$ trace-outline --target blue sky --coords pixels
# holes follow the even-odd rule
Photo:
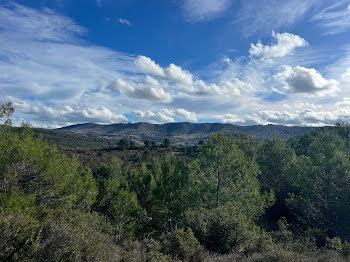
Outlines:
[[[126,0],[0,0],[0,103],[12,101],[16,110],[13,119],[16,125],[28,120],[33,126],[51,128],[80,123],[92,122],[105,124],[143,121],[153,123],[184,122],[218,122],[242,125],[273,124],[315,126],[330,125],[340,121],[350,122],[350,1],[308,0],[152,0],[145,1]]]

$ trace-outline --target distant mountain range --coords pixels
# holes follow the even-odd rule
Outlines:
[[[117,139],[126,138],[138,142],[142,142],[146,140],[151,140],[160,142],[166,137],[176,144],[195,144],[202,140],[208,139],[212,133],[226,132],[233,135],[236,135],[240,133],[250,134],[256,137],[260,140],[268,139],[277,136],[285,140],[301,135],[316,128],[314,127],[300,127],[296,126],[290,127],[279,125],[266,125],[244,126],[239,126],[231,124],[215,123],[190,123],[186,122],[180,123],[152,124],[142,122],[138,123],[123,123],[107,125],[102,125],[90,123],[69,126],[57,129],[58,131],[62,131],[74,134],[78,134],[86,136],[100,138]]]

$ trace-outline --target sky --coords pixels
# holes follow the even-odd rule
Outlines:
[[[180,122],[209,122],[230,123],[238,125],[257,125],[276,124],[294,126],[321,126],[350,121],[350,0],[137,0],[0,0],[0,104],[11,101],[16,109],[12,118],[15,126],[28,121],[33,127],[54,128],[86,122],[105,124],[135,122],[163,123]]]

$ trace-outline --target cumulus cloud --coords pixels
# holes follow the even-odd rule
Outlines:
[[[222,120],[223,123],[237,124],[241,124],[245,122],[246,121],[241,118],[236,114],[230,113],[229,113],[222,115],[218,115],[217,117]]]
[[[197,115],[195,112],[191,112],[181,108],[177,109],[165,109],[163,110],[164,114],[171,116],[173,116],[177,117],[181,119],[184,119],[192,121],[197,122]]]
[[[269,124],[293,126],[318,126],[333,125],[339,122],[348,122],[350,117],[350,110],[347,108],[340,108],[333,111],[327,111],[311,109],[301,110],[303,111],[294,110],[293,112],[289,111],[277,110],[263,110],[259,112],[254,112],[246,114],[240,115],[235,114],[231,113],[215,116],[219,119],[224,123],[228,123],[240,125],[265,125]]]
[[[343,74],[342,74],[341,78],[344,83],[350,83],[350,69],[349,69]]]
[[[154,75],[155,76],[159,76],[165,78],[165,74],[163,68],[161,67],[157,64],[151,59],[145,56],[138,56],[135,60],[136,67],[142,72],[146,74]]]
[[[119,18],[118,22],[119,20],[119,23],[129,26],[131,26],[131,22],[127,19],[123,18]]]
[[[252,44],[249,51],[250,55],[267,58],[278,57],[282,57],[287,55],[294,51],[298,47],[303,47],[308,45],[307,41],[303,38],[297,35],[286,33],[281,33],[283,34],[273,32],[272,37],[276,39],[277,43],[271,46],[264,45],[259,41],[256,45]]]
[[[54,106],[36,105],[31,104],[23,100],[18,99],[14,98],[9,98],[13,103],[13,105],[16,109],[16,114],[20,114],[31,115],[33,122],[46,125],[48,127],[55,128],[73,124],[91,122],[103,124],[108,124],[124,122],[128,122],[128,119],[123,115],[114,113],[105,107],[101,107],[95,108],[96,107],[78,106],[58,105]],[[51,121],[54,119],[54,122]]]
[[[253,88],[251,85],[239,79],[234,77],[229,80],[223,80],[217,83],[207,83],[200,79],[196,78],[189,72],[174,64],[170,64],[167,68],[162,68],[151,59],[147,57],[143,56],[139,56],[135,59],[135,63],[137,67],[142,73],[151,75],[159,77],[164,80],[175,84],[171,89],[177,90],[183,93],[194,96],[239,96],[242,90],[252,90]]]
[[[214,19],[220,16],[227,11],[231,4],[231,0],[183,0],[183,10],[185,18],[188,22],[197,23],[195,22],[208,21]]]
[[[142,73],[149,74],[154,76],[158,76],[166,80],[188,85],[192,85],[193,78],[192,74],[178,66],[172,63],[168,66],[170,67],[164,69],[157,64],[151,59],[147,57],[143,56],[139,56],[135,59],[135,63],[137,67]]]
[[[340,101],[336,103],[336,106],[340,108],[345,107],[349,107],[350,105],[350,98],[348,97],[346,97],[342,100],[344,101]]]
[[[201,80],[194,81],[192,85],[181,87],[179,87],[179,90],[184,93],[189,95],[202,96],[218,96],[233,97],[240,96],[241,90],[247,90],[251,88],[250,85],[236,78],[229,81],[223,81],[217,84],[213,83],[208,84]]]
[[[333,125],[340,121],[348,120],[350,116],[350,110],[344,109],[337,109],[333,111],[328,111],[307,109],[302,111],[293,112],[273,110],[266,110],[255,114],[258,118],[264,124],[276,124],[293,125],[312,126],[316,126]]]
[[[170,123],[175,122],[174,118],[171,117],[166,115],[165,114],[160,112],[156,113],[149,111],[144,112],[139,110],[135,110],[134,112],[133,110],[133,116],[140,121],[152,123]]]
[[[327,80],[313,68],[307,68],[299,66],[294,67],[294,68],[287,66],[284,71],[276,75],[276,79],[280,80],[281,82],[285,84],[285,89],[293,93],[317,93],[320,95],[335,95],[339,90],[339,82],[333,79]]]
[[[172,65],[171,63],[167,69],[165,69],[166,78],[171,81],[184,84],[191,85],[192,83],[192,74],[187,71],[184,70],[180,67],[173,64]]]
[[[147,75],[143,83],[136,83],[120,79],[115,80],[111,85],[111,89],[117,91],[122,94],[132,98],[143,99],[153,101],[171,102],[172,99],[169,93],[166,93],[157,80]]]
[[[191,79],[193,78],[192,74],[185,70],[184,70],[180,67],[173,64],[170,64],[168,68],[166,69],[165,70],[166,78],[171,81],[188,85],[191,85],[193,80]]]

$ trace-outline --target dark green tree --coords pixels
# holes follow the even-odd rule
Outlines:
[[[163,146],[165,147],[169,147],[171,144],[171,140],[168,138],[164,138],[163,142],[162,143]]]
[[[125,170],[123,167],[123,162],[119,159],[114,157],[109,164],[103,164],[99,170],[98,170],[96,179],[99,190],[99,193],[95,205],[95,209],[106,216],[109,220],[111,224],[115,226],[119,233],[120,237],[127,236],[125,237],[135,236],[142,227],[144,216],[145,214],[138,201],[137,196],[134,192],[130,191],[127,179],[127,175]]]
[[[296,157],[294,150],[278,137],[269,140],[259,148],[256,158],[261,171],[260,179],[262,191],[274,191],[276,199],[275,204],[266,211],[266,218],[271,226],[277,227],[276,223],[282,216],[288,218],[291,216],[290,211],[285,201],[292,189],[292,180],[294,179],[290,174],[290,167]]]
[[[196,192],[198,192],[201,206],[205,208],[214,208],[223,205],[229,205],[234,206],[251,218],[255,218],[262,214],[268,202],[267,196],[260,193],[260,185],[258,180],[259,170],[257,163],[253,160],[246,157],[242,150],[239,149],[234,138],[226,133],[212,135],[212,136],[202,149],[197,160],[193,163],[193,181]]]
[[[287,200],[290,207],[295,214],[299,224],[303,229],[312,228],[317,228],[325,231],[329,237],[339,236],[348,240],[350,239],[349,231],[350,229],[350,209],[349,205],[350,201],[350,157],[347,151],[345,142],[335,133],[323,132],[318,134],[309,147],[306,156],[300,156],[292,165],[290,171],[293,177],[294,192]]]
[[[130,141],[128,139],[124,138],[123,138],[119,140],[118,145],[120,149],[125,150],[123,149],[128,149],[130,145]]]
[[[165,158],[159,161],[155,161],[150,165],[148,167],[144,166],[136,170],[132,171],[128,179],[128,183],[132,191],[136,193],[140,202],[142,207],[147,211],[147,215],[149,218],[149,226],[159,234],[162,232],[167,232],[181,225],[183,221],[185,211],[191,207],[191,199],[188,194],[189,190],[189,168],[185,162],[174,157],[166,156]]]

